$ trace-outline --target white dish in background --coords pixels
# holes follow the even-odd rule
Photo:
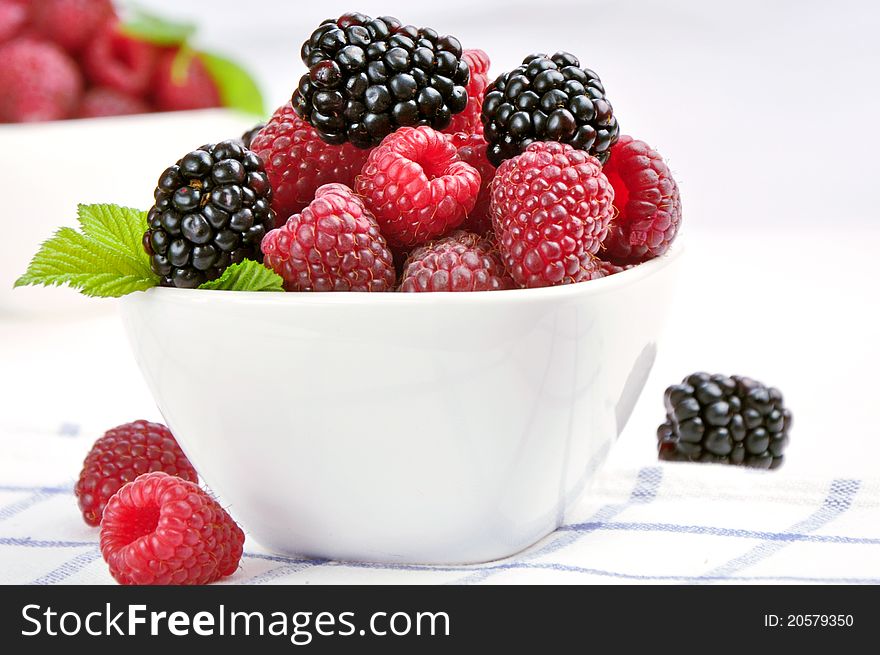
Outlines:
[[[254,293],[199,291],[158,288],[125,297],[119,305],[133,351],[162,414],[203,479],[253,538],[280,553],[346,560],[422,563],[474,563],[511,555],[544,537],[563,522],[566,512],[588,486],[630,414],[650,370],[672,291],[681,247],[675,246],[666,256],[605,279],[555,288],[474,293]]]
[[[257,122],[254,117],[225,109],[212,109],[30,124],[0,124],[0,171],[4,200],[0,214],[0,227],[4,235],[0,242],[0,316],[48,315],[69,312],[91,312],[109,308],[113,303],[85,298],[70,289],[23,288],[11,289],[15,279],[23,273],[40,244],[61,226],[77,226],[76,204],[112,203],[146,209],[152,204],[154,187],[163,170],[185,154],[205,143],[238,137]]]

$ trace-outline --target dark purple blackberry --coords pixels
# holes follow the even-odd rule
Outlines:
[[[252,141],[258,132],[262,130],[266,123],[259,123],[241,135],[240,140],[244,147],[250,149]]]
[[[784,406],[781,391],[746,377],[694,373],[684,379],[681,384],[670,386],[664,394],[668,420],[658,428],[659,459],[675,461],[717,462],[766,469],[779,467],[783,461],[783,452],[788,443],[788,433],[792,420],[791,412]]]
[[[619,135],[619,127],[599,76],[591,70],[581,67],[577,58],[566,52],[558,52],[550,57],[544,54],[527,55],[520,67],[501,75],[487,87],[481,117],[483,123],[489,161],[497,167],[504,160],[516,156],[534,141],[559,141],[589,152],[604,164]]]
[[[360,148],[373,147],[399,126],[427,125],[439,130],[449,125],[452,115],[464,110],[468,101],[466,89],[470,76],[468,65],[462,58],[462,46],[454,36],[440,35],[433,29],[404,26],[396,18],[384,17],[374,19],[359,13],[346,13],[338,19],[326,19],[303,45],[300,55],[310,72],[302,77],[292,97],[292,106],[298,115],[313,126],[324,141],[335,145],[348,141]]]
[[[262,160],[233,139],[213,145],[206,145],[188,154],[163,172],[154,193],[155,203],[148,213],[149,228],[144,234],[143,245],[150,257],[153,271],[160,276],[162,286],[194,288],[207,281],[217,278],[228,265],[247,259],[262,261],[261,242],[266,232],[274,227],[274,213],[270,207],[272,193]]]

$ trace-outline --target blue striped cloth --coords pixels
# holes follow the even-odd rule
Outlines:
[[[452,584],[521,583],[678,583],[695,584],[772,582],[797,583],[880,583],[880,479],[802,479],[783,470],[770,473],[727,467],[665,463],[629,470],[604,469],[594,487],[560,529],[523,553],[505,560],[474,566],[387,565],[303,559],[274,555],[248,540],[240,569],[225,582],[242,584],[291,583],[448,583]],[[73,479],[95,435],[86,433],[73,423],[48,430],[32,430],[0,425],[0,584],[113,583],[98,549],[98,531],[83,524],[72,491]]]

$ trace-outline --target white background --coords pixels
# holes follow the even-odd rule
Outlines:
[[[796,417],[788,463],[778,475],[876,475],[880,453],[877,378],[880,365],[877,254],[877,172],[880,53],[877,10],[868,2],[535,2],[337,2],[201,1],[142,0],[140,4],[200,22],[199,45],[238,57],[255,72],[272,107],[285,101],[304,70],[297,53],[303,40],[320,20],[353,8],[375,15],[386,14],[457,35],[466,47],[481,47],[492,56],[494,75],[515,66],[524,55],[536,51],[570,50],[601,75],[624,132],[649,142],[667,158],[682,188],[687,263],[654,372],[611,463],[629,468],[655,460],[654,429],[663,417],[662,388],[694,370],[747,374],[781,387]],[[116,319],[105,317],[55,318],[0,318],[0,421],[21,431],[71,420],[97,432],[135,417],[159,418],[136,369]],[[6,230],[22,217],[0,216]]]

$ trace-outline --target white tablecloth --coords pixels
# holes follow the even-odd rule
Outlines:
[[[873,260],[877,231],[846,232],[847,249],[828,254],[827,235],[819,232],[747,234],[703,230],[696,224],[687,233],[685,269],[658,358],[640,402],[595,485],[572,515],[572,522],[527,551],[508,560],[472,567],[389,566],[299,560],[268,554],[249,538],[240,570],[227,581],[237,583],[373,583],[806,582],[880,582],[880,431],[876,419],[875,380],[880,358],[876,281]],[[89,316],[0,319],[0,583],[112,583],[97,548],[98,531],[81,522],[71,488],[90,444],[108,427],[138,418],[161,420],[128,351],[119,322],[111,311]],[[703,370],[750,375],[782,389],[795,418],[786,464],[779,471],[763,472],[720,466],[657,463],[654,430],[663,417],[662,390],[691,371]]]

